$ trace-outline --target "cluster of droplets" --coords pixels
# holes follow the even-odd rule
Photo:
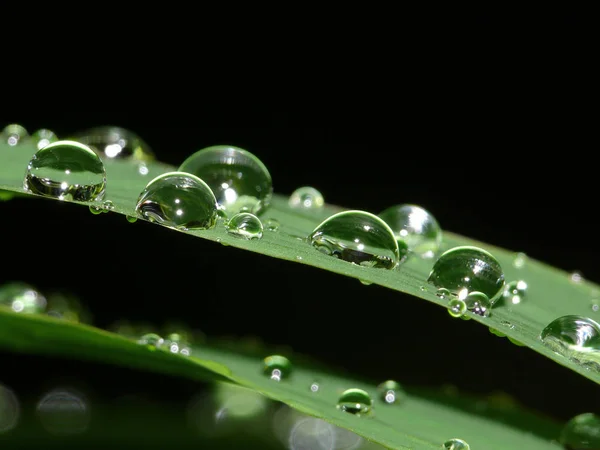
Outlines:
[[[154,351],[158,350],[186,356],[190,356],[191,350],[189,339],[179,333],[170,333],[164,338],[158,334],[154,333],[146,333],[137,339],[137,343],[148,348],[149,350]]]
[[[39,150],[51,143],[58,141],[58,137],[53,131],[46,129],[40,129],[34,132],[30,135],[28,131],[22,126],[18,124],[8,124],[0,133],[0,139],[11,147],[15,147],[26,142],[31,142]]]

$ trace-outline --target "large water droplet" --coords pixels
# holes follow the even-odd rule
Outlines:
[[[453,298],[449,300],[447,308],[448,308],[448,312],[452,317],[457,318],[461,317],[465,314],[467,310],[467,306],[464,300],[462,300],[457,298]]]
[[[290,361],[286,357],[279,355],[271,355],[264,359],[263,373],[268,376],[272,379],[276,381],[281,381],[281,379],[289,377],[292,371],[292,366]]]
[[[505,289],[503,293],[503,297],[505,302],[510,305],[514,305],[518,304],[522,302],[526,294],[527,288],[527,283],[521,279],[517,281],[512,281],[506,285]]]
[[[30,136],[37,149],[39,150],[50,144],[58,141],[59,140],[56,134],[50,130],[46,129],[39,129]]]
[[[243,212],[245,213],[239,213],[233,216],[226,224],[226,231],[230,234],[237,237],[249,240],[258,239],[262,238],[263,234],[263,226],[259,218],[253,214]]]
[[[0,286],[0,304],[9,307],[12,311],[20,313],[29,314],[41,313],[45,311],[47,305],[47,301],[45,297],[33,287],[27,284],[20,282],[12,282],[4,285]]]
[[[109,159],[129,159],[139,161],[149,161],[154,159],[154,155],[149,145],[137,135],[131,131],[123,128],[112,126],[102,126],[88,129],[75,134],[72,139],[87,145],[104,158]]]
[[[169,172],[158,176],[149,182],[138,198],[136,209],[138,215],[148,220],[177,230],[200,229],[210,229],[215,226],[217,218],[217,205],[215,197],[211,190],[204,181],[188,173],[178,172]]]
[[[446,288],[453,294],[458,296],[461,291],[471,292],[475,291],[484,293],[492,304],[502,295],[504,284],[504,274],[498,261],[489,253],[479,248],[470,246],[462,246],[450,249],[441,255],[434,265],[428,278],[428,282],[439,288]]]
[[[476,291],[468,293],[464,299],[464,301],[468,311],[470,311],[477,315],[484,317],[489,317],[491,310],[491,304],[488,297],[484,293]]]
[[[455,438],[453,438],[448,440],[443,443],[442,448],[445,450],[470,450],[470,447],[468,443],[461,439]]]
[[[381,383],[377,388],[379,397],[384,403],[390,404],[402,401],[405,396],[405,394],[400,384],[393,380],[388,380]]]
[[[574,315],[568,315],[557,318],[544,328],[539,337],[545,345],[555,352],[577,363],[596,368],[600,368],[600,326],[597,322],[585,317]]]
[[[321,252],[352,263],[368,267],[391,269],[404,260],[405,255],[400,256],[398,245],[392,231],[388,225],[375,215],[362,211],[355,210],[338,213],[333,215],[318,225],[308,237],[309,243]]]
[[[154,333],[147,333],[142,336],[138,341],[139,344],[147,346],[152,350],[162,347],[164,343],[164,339],[160,336]]]
[[[22,126],[18,124],[11,124],[6,126],[3,130],[1,134],[2,140],[10,146],[14,146],[18,145],[21,141],[29,136],[27,130]]]
[[[220,145],[205,148],[196,152],[184,161],[179,168],[179,171],[191,173],[203,179],[213,191],[218,202],[230,217],[239,212],[249,212],[257,214],[263,210],[269,205],[273,192],[271,176],[262,162],[253,154],[240,148],[232,146]]]
[[[560,443],[570,449],[577,450],[596,450],[600,449],[600,417],[592,413],[585,413],[576,416],[566,423],[561,432],[560,439]]]
[[[104,197],[106,185],[106,174],[104,166],[99,157],[88,147],[80,143],[72,141],[57,141],[46,146],[34,154],[28,165],[24,183],[24,188],[36,194],[56,198],[60,200],[71,199],[75,201],[89,201],[100,200]]]
[[[288,202],[289,206],[293,208],[309,209],[314,210],[322,208],[324,205],[324,197],[318,190],[312,187],[306,186],[296,189],[290,196]]]
[[[442,239],[442,230],[437,221],[431,213],[423,208],[415,205],[405,204],[390,207],[379,214],[379,217],[383,219],[390,227],[399,243],[399,247],[405,247],[411,252],[423,258],[433,258],[441,245]]]
[[[337,408],[345,412],[358,416],[362,416],[370,414],[372,411],[372,399],[366,391],[356,388],[351,388],[343,392],[339,398],[337,405]]]

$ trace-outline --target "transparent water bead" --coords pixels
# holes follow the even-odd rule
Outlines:
[[[508,304],[516,305],[522,302],[526,294],[527,288],[528,287],[526,282],[522,280],[512,281],[506,285],[503,295],[504,300]]]
[[[579,450],[596,450],[600,449],[600,416],[592,413],[584,413],[574,417],[566,423],[561,432],[560,437],[560,443],[570,449]]]
[[[259,213],[268,207],[273,191],[271,175],[263,163],[254,154],[238,147],[222,145],[203,148],[187,158],[177,170],[195,175],[205,181],[212,190],[219,204],[229,216],[242,212]]]
[[[457,297],[461,293],[463,300],[467,293],[475,291],[485,294],[492,304],[502,296],[505,280],[504,273],[499,263],[491,254],[484,250],[473,246],[462,246],[453,248],[443,253],[435,263],[428,277],[428,282],[439,288],[447,289]]]
[[[162,337],[157,334],[153,333],[146,333],[138,340],[138,344],[147,346],[153,350],[162,347],[165,341]]]
[[[308,237],[308,242],[316,249],[326,254],[343,260],[352,263],[367,267],[392,269],[404,260],[405,254],[401,257],[396,240],[390,227],[375,215],[362,211],[353,210],[334,214],[318,225]]]
[[[106,159],[128,159],[138,161],[150,161],[155,159],[154,154],[149,145],[135,133],[129,130],[120,127],[112,126],[102,126],[84,130],[73,135],[72,139],[87,145],[102,157]]]
[[[39,150],[50,144],[59,140],[57,136],[53,131],[46,129],[39,129],[30,136],[37,149]]]
[[[372,399],[366,391],[356,388],[351,388],[344,391],[338,399],[337,408],[342,411],[359,417],[368,415],[372,413]]]
[[[264,225],[264,228],[269,231],[273,232],[277,232],[278,231],[280,227],[280,222],[276,219],[272,218],[268,218],[270,219],[267,219]]]
[[[36,152],[28,164],[24,182],[24,189],[36,194],[63,200],[84,201],[99,201],[103,199],[106,187],[106,174],[104,166],[99,157],[88,147],[80,143],[72,141],[57,141],[44,147]]]
[[[0,304],[10,308],[14,312],[29,314],[43,313],[46,309],[47,305],[47,300],[39,291],[32,286],[21,282],[11,282],[0,286]]]
[[[464,298],[464,302],[468,311],[470,311],[477,315],[484,317],[488,317],[490,314],[492,306],[488,298],[485,294],[481,292],[474,291],[468,293]],[[459,298],[460,301],[460,295]]]
[[[191,352],[189,344],[185,338],[181,334],[177,333],[172,333],[167,335],[164,341],[164,345],[171,353],[180,354],[185,356],[189,356]]]
[[[445,450],[470,450],[470,447],[468,443],[461,439],[456,438],[452,438],[444,442],[445,443],[441,446]]]
[[[439,224],[435,218],[430,212],[419,206],[408,204],[403,204],[388,208],[379,214],[379,217],[383,219],[392,229],[400,247],[405,247],[411,252],[424,259],[433,258],[440,248],[442,241],[442,230]]]
[[[262,238],[263,234],[263,226],[259,218],[250,213],[238,213],[231,218],[227,223],[225,227],[227,232],[232,235],[241,238],[249,240],[258,239]]]
[[[149,182],[138,198],[136,211],[139,216],[161,225],[183,231],[192,229],[197,230],[211,229],[215,226],[218,214],[216,199],[210,188],[201,179],[188,173],[180,172],[169,172],[158,176]]]
[[[288,200],[289,207],[308,210],[314,210],[321,209],[324,205],[324,197],[316,188],[305,186],[297,189],[291,194]]]
[[[589,368],[600,369],[600,325],[593,320],[582,316],[574,315],[568,315],[557,318],[544,328],[540,334],[540,338],[545,345],[555,352],[569,359],[574,362],[582,364]]]
[[[457,298],[453,298],[449,300],[447,308],[448,308],[448,312],[452,317],[457,318],[463,317],[467,310],[467,306],[464,300],[462,300]]]
[[[19,144],[23,140],[29,136],[27,130],[22,126],[18,124],[11,124],[6,126],[3,130],[1,134],[3,141],[10,146],[15,146]]]
[[[391,404],[395,403],[400,402],[404,399],[405,395],[404,391],[400,384],[393,380],[387,380],[380,384],[377,388],[379,397],[384,403]]]
[[[290,361],[285,357],[280,355],[273,355],[266,357],[263,361],[263,373],[268,376],[275,381],[279,381],[290,376],[292,371],[292,365]]]

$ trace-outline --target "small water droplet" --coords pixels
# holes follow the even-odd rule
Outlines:
[[[466,297],[464,301],[466,305],[468,311],[470,311],[477,315],[484,317],[489,317],[491,309],[491,304],[488,297],[484,293],[475,291],[469,293]]]
[[[126,129],[114,126],[102,126],[88,129],[77,133],[73,135],[73,140],[83,143],[91,148],[103,158],[108,159],[126,159],[138,161],[150,161],[154,159],[154,154],[149,145],[145,142],[137,135],[131,131]]]
[[[107,200],[102,203],[102,208],[103,208],[105,212],[112,211],[114,211],[115,207],[113,202],[111,200]]]
[[[137,217],[129,215],[126,215],[126,220],[130,223],[134,223],[138,220]]]
[[[600,310],[600,306],[596,301],[592,303],[591,308],[594,312],[598,312]]]
[[[401,261],[397,242],[392,231],[387,224],[375,215],[362,211],[347,211],[333,215],[318,225],[308,237],[309,243],[315,248],[323,253],[343,260],[352,263],[367,267],[391,269],[404,260],[404,255]]]
[[[272,218],[268,218],[270,219],[267,219],[264,225],[264,228],[269,231],[273,232],[277,232],[278,231],[280,227],[280,222],[276,219]]]
[[[367,285],[371,285],[372,283],[372,281],[361,279],[358,280],[362,283],[360,284]]]
[[[342,411],[352,414],[358,417],[368,415],[372,412],[372,399],[366,391],[356,388],[352,388],[344,391],[340,396],[337,404],[337,408]]]
[[[512,323],[506,320],[503,320],[499,323],[502,325],[510,329],[514,329],[516,327]]]
[[[435,295],[441,299],[449,299],[451,296],[451,294],[449,290],[444,288],[438,288]]]
[[[29,136],[27,130],[22,126],[18,124],[10,124],[5,127],[1,133],[2,139],[5,142],[10,146],[15,146],[19,144],[23,140]]]
[[[107,213],[114,210],[116,208],[115,207],[112,201],[108,200],[107,200],[99,204],[91,204],[89,207],[90,211],[95,215],[103,213]]]
[[[596,322],[586,317],[574,315],[568,315],[557,318],[544,328],[539,337],[545,345],[555,352],[565,357],[574,362],[600,370],[600,325]]]
[[[488,298],[491,304],[501,297],[504,286],[504,274],[498,261],[489,253],[482,249],[470,246],[463,246],[450,249],[441,255],[435,263],[430,273],[427,281],[438,288],[444,288],[460,298],[464,299],[469,292],[481,292]]]
[[[489,328],[490,333],[491,333],[499,337],[506,337],[506,334],[503,333],[493,328]]]
[[[20,282],[12,282],[0,286],[0,304],[8,307],[13,311],[18,313],[29,314],[43,313],[45,311],[47,304],[46,298],[35,288],[27,284]]]
[[[197,177],[188,173],[180,172],[169,172],[158,176],[149,182],[137,199],[136,211],[139,216],[148,220],[173,229],[182,230],[194,229],[199,230],[211,229],[215,226],[217,219],[217,205],[215,197],[206,183]]]
[[[400,384],[393,380],[387,380],[382,383],[377,387],[379,398],[384,402],[388,404],[399,403],[404,399],[405,395],[404,391]]]
[[[218,202],[229,216],[242,212],[257,214],[267,208],[270,202],[273,190],[271,176],[262,162],[253,154],[243,149],[232,146],[220,145],[205,148],[194,153],[183,162],[178,170],[196,175],[207,183],[214,193]]]
[[[465,301],[457,298],[454,298],[449,300],[447,308],[449,313],[452,317],[457,318],[461,317],[465,314],[467,310],[467,306]]]
[[[177,333],[171,333],[165,338],[164,343],[164,347],[168,349],[171,353],[180,354],[186,356],[190,356],[190,348],[189,343],[185,340],[181,334]]]
[[[317,382],[313,382],[310,386],[310,388],[311,392],[315,393],[319,391],[320,387],[318,383]]]
[[[513,267],[517,268],[518,269],[522,268],[526,264],[527,258],[528,258],[526,254],[522,252],[520,252],[515,254],[512,263]]]
[[[569,420],[564,426],[561,432],[559,442],[567,448],[575,450],[595,450],[600,449],[600,417],[592,413],[585,413],[576,416]]]
[[[461,439],[457,438],[453,438],[444,442],[442,448],[445,450],[470,450],[470,447],[468,443]]]
[[[299,261],[303,259],[301,256],[296,256],[296,260],[300,260]]]
[[[290,196],[288,202],[289,206],[293,208],[309,209],[314,210],[321,209],[324,205],[324,198],[318,190],[312,187],[306,186],[296,189]]]
[[[39,150],[50,144],[55,142],[59,140],[57,136],[53,131],[46,129],[39,129],[30,136],[37,149]]]
[[[164,343],[164,339],[160,336],[154,333],[147,333],[142,336],[138,341],[139,344],[148,346],[152,350],[162,347]]]
[[[526,294],[527,288],[528,287],[526,282],[522,280],[512,281],[506,285],[503,294],[504,301],[508,304],[516,305],[522,302]]]
[[[378,215],[383,219],[392,229],[400,247],[405,248],[422,258],[428,259],[433,258],[438,251],[442,242],[442,230],[437,221],[431,213],[420,206],[408,204],[389,207]]]
[[[225,227],[227,232],[232,235],[241,238],[249,240],[258,239],[262,238],[263,234],[263,226],[259,218],[253,214],[245,212],[242,212],[234,215],[227,223]]]
[[[577,271],[573,271],[569,276],[570,281],[577,284],[582,282],[583,281],[583,277],[581,273]]]
[[[268,376],[272,379],[276,381],[281,381],[281,379],[287,378],[291,375],[292,367],[291,363],[286,357],[279,355],[271,355],[264,359],[263,373]]]
[[[75,141],[57,141],[37,151],[33,156],[28,165],[23,188],[35,194],[55,198],[60,200],[71,199],[75,201],[91,201],[100,200],[104,197],[106,185],[106,174],[104,166],[100,158],[88,147]]]

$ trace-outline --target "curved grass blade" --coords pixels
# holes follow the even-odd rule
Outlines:
[[[467,312],[470,318],[487,326],[498,335],[504,335],[514,343],[528,347],[599,384],[600,372],[572,361],[552,351],[540,341],[539,336],[544,327],[559,316],[568,315],[579,315],[594,318],[600,314],[592,309],[592,299],[600,299],[600,286],[585,280],[573,282],[567,273],[529,258],[521,259],[517,265],[517,253],[473,240],[450,232],[445,232],[442,251],[460,245],[473,245],[489,251],[497,258],[504,270],[507,281],[524,280],[528,285],[526,301],[518,305],[502,306],[493,309],[491,317],[481,317]],[[445,307],[447,303],[435,295],[435,290],[427,284],[426,280],[433,264],[431,260],[412,258],[393,270],[374,269],[351,264],[320,253],[304,242],[304,238],[326,217],[345,208],[328,205],[317,212],[296,210],[289,207],[285,196],[274,195],[271,207],[262,215],[262,219],[276,218],[281,224],[279,232],[265,232],[262,239],[249,241],[239,239],[228,234],[222,224],[211,230],[186,232],[186,233],[265,255],[312,266],[410,294]],[[131,216],[135,215],[134,207],[139,193],[152,178],[176,168],[160,163],[138,163],[118,160],[105,162],[107,177],[106,199],[110,199],[115,205],[114,212]],[[0,144],[0,189],[34,197],[22,189],[22,184],[25,168],[35,148],[26,144],[15,147]],[[361,289],[369,289],[369,286],[356,286]]]
[[[305,414],[317,417],[392,449],[437,450],[445,439],[459,437],[469,442],[472,448],[485,448],[491,450],[504,450],[508,448],[526,448],[530,450],[550,450],[560,448],[539,430],[556,430],[558,425],[513,407],[506,416],[509,420],[503,421],[497,416],[488,418],[480,411],[467,411],[465,405],[474,404],[467,399],[461,400],[462,410],[446,400],[438,402],[435,396],[409,396],[398,404],[387,404],[378,398],[375,386],[342,378],[329,373],[295,366],[290,376],[278,382],[263,374],[262,360],[209,347],[194,347],[189,357],[171,353],[167,350],[151,349],[119,335],[86,326],[42,315],[22,315],[3,309],[0,312],[0,347],[17,352],[50,355],[92,360],[165,373],[197,380],[228,380],[259,392],[270,398],[284,403]],[[374,414],[370,417],[359,418],[335,408],[340,392],[349,388],[360,388],[370,393],[374,401]],[[310,387],[317,379],[320,387],[316,393]],[[520,428],[509,424],[519,422]]]

